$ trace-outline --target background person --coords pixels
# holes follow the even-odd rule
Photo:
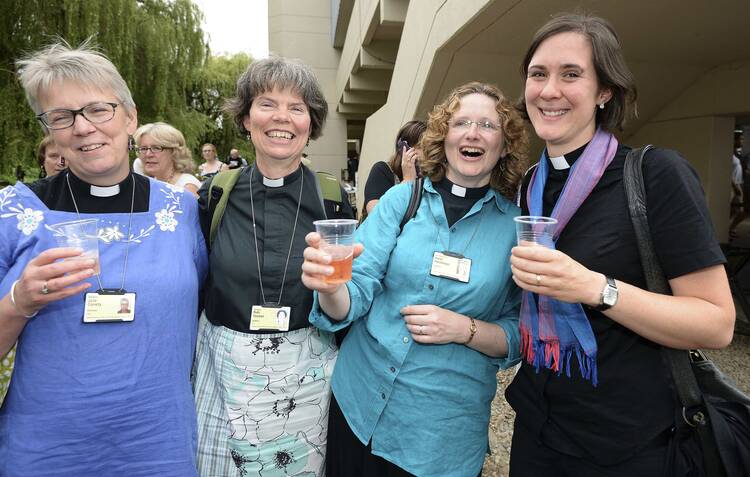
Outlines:
[[[202,156],[205,162],[198,166],[199,177],[202,181],[210,177],[223,170],[227,170],[227,166],[218,160],[218,156],[216,148],[213,144],[207,143],[203,145],[201,150]]]
[[[239,152],[236,148],[232,148],[226,162],[228,169],[236,169],[242,167],[246,167],[248,164],[246,160],[240,156]]]
[[[328,440],[327,477],[425,476],[462,477],[478,475],[484,462],[491,402],[495,394],[497,368],[513,366],[519,359],[518,311],[520,291],[512,281],[507,257],[516,240],[513,218],[519,213],[512,201],[526,165],[527,136],[521,116],[496,87],[476,82],[457,87],[431,113],[420,146],[423,152],[424,194],[415,218],[399,229],[414,183],[392,187],[355,234],[365,251],[354,261],[352,280],[348,284],[328,285],[322,278],[332,272],[328,257],[319,249],[320,237],[317,233],[308,234],[302,282],[319,293],[309,321],[328,332],[352,323],[334,373]],[[434,273],[436,260],[450,264],[449,253],[471,259],[467,275],[449,276]]]
[[[536,170],[526,175],[521,192],[522,214],[553,216],[559,220],[555,248],[514,246],[511,259],[514,281],[525,290],[520,320],[525,360],[505,394],[516,413],[509,476],[641,476],[686,475],[665,470],[676,413],[670,373],[662,359],[661,345],[680,349],[725,347],[733,338],[734,308],[723,265],[724,258],[716,240],[698,175],[677,152],[657,148],[647,153],[643,165],[649,222],[655,250],[675,296],[660,295],[647,291],[623,185],[623,164],[630,147],[621,145],[613,135],[633,108],[636,95],[632,74],[625,63],[617,36],[610,24],[601,18],[566,13],[550,20],[536,32],[521,66],[526,80],[522,104],[538,137],[547,145]],[[537,305],[552,312],[537,319]],[[537,330],[547,330],[543,337]]]
[[[37,154],[40,171],[39,178],[50,177],[62,172],[66,167],[65,159],[57,146],[51,136],[47,135],[41,141],[38,147]]]
[[[62,475],[195,476],[195,414],[189,381],[197,326],[198,289],[206,270],[206,253],[198,218],[197,202],[188,194],[169,189],[167,185],[129,172],[128,137],[137,129],[137,112],[129,89],[113,64],[102,54],[84,45],[75,49],[58,42],[17,62],[20,82],[39,121],[66,155],[69,170],[31,185],[15,184],[0,192],[0,357],[18,341],[14,376],[0,412],[0,476]],[[84,323],[84,292],[95,294],[100,288],[125,290],[136,293],[138,313],[131,323]],[[80,256],[80,249],[58,248],[49,224],[97,218],[100,274],[94,275],[94,259],[62,260]]]
[[[142,125],[134,134],[134,138],[139,156],[143,163],[145,175],[178,187],[182,187],[189,191],[197,198],[197,191],[202,183],[191,174],[194,168],[191,152],[187,147],[183,134],[171,125],[161,122]]]
[[[201,320],[196,358],[195,392],[199,426],[199,472],[203,476],[254,475],[269,472],[320,477],[324,475],[330,377],[338,353],[331,334],[317,330],[307,321],[313,299],[311,291],[305,288],[300,279],[305,235],[314,229],[313,221],[325,218],[352,218],[352,210],[342,190],[343,203],[334,204],[318,195],[317,175],[300,162],[308,140],[320,138],[327,114],[327,103],[311,69],[300,62],[274,56],[253,61],[237,82],[236,96],[229,101],[227,108],[242,134],[251,139],[257,156],[252,167],[239,170],[239,179],[230,193],[223,218],[211,245],[209,280],[205,296],[205,315]],[[281,307],[290,307],[288,327],[259,327],[255,315],[274,323]],[[210,222],[207,205],[211,180],[200,189],[204,231]]]
[[[372,210],[386,191],[393,186],[403,181],[413,181],[418,176],[417,165],[421,156],[421,152],[417,146],[426,128],[424,121],[408,121],[398,132],[395,143],[395,152],[388,162],[379,161],[372,166],[365,185],[365,214],[370,214]]]

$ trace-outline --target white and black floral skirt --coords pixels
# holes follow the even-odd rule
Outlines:
[[[284,333],[266,334],[246,334],[212,324],[202,315],[197,343],[194,382],[198,427],[198,466],[201,477],[255,476],[272,477],[300,476],[309,477],[324,477],[328,411],[330,398],[330,382],[337,355],[333,335],[310,327]]]

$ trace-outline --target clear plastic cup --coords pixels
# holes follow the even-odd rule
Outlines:
[[[98,219],[85,219],[49,225],[54,231],[54,235],[59,247],[71,247],[83,249],[82,255],[65,259],[68,260],[95,259],[94,270],[98,275],[101,272],[99,258],[99,244],[97,230]]]
[[[344,283],[351,280],[353,255],[354,233],[357,224],[357,220],[347,219],[328,219],[313,222],[317,231],[320,235],[322,240],[321,249],[332,257],[331,265],[335,271],[324,279],[328,284],[337,284]]]
[[[526,246],[541,245],[552,249],[554,244],[553,238],[557,225],[558,221],[554,218],[542,216],[519,216],[514,218],[516,225],[516,229],[517,241],[519,246]]]

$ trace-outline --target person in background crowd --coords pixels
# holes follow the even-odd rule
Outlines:
[[[513,201],[526,165],[527,136],[522,118],[501,92],[492,85],[474,82],[457,87],[430,113],[427,128],[418,147],[423,151],[424,193],[415,218],[400,227],[415,181],[391,188],[355,234],[365,251],[354,260],[352,280],[345,284],[327,284],[324,278],[332,273],[330,258],[320,248],[320,235],[309,233],[302,278],[306,286],[317,291],[309,321],[324,330],[334,331],[352,323],[334,373],[329,428],[327,477],[431,476],[454,477],[477,476],[481,470],[488,445],[489,406],[495,394],[498,368],[512,367],[520,358],[518,319],[520,291],[512,281],[507,258],[516,240],[514,218],[519,212]]]
[[[183,134],[171,125],[161,122],[144,125],[138,128],[134,135],[138,153],[144,166],[145,175],[178,187],[182,187],[189,191],[197,198],[197,191],[202,183],[191,174],[194,168],[191,152],[187,147]]]
[[[231,149],[228,157],[226,163],[229,169],[236,169],[242,167],[246,167],[248,164],[246,160],[239,155],[239,152],[236,148]]]
[[[732,193],[730,207],[730,217],[729,236],[730,240],[736,238],[736,228],[745,218],[749,211],[745,208],[745,204],[750,198],[744,196],[747,186],[745,179],[746,171],[744,165],[745,162],[740,159],[742,151],[742,134],[736,134],[734,141],[734,149],[732,157],[731,183]]]
[[[19,183],[0,192],[0,358],[17,342],[15,369],[6,398],[0,409],[0,475],[8,477],[33,476],[196,476],[196,422],[190,379],[197,324],[199,289],[207,268],[205,242],[201,234],[196,199],[161,183],[130,172],[128,138],[137,129],[137,112],[129,89],[110,59],[85,44],[75,49],[57,42],[17,62],[19,80],[42,127],[65,153],[68,170],[29,186]],[[52,225],[83,219],[97,219],[98,259],[82,257],[80,248],[58,247],[55,235],[63,234]],[[96,313],[129,296],[136,312],[131,322],[120,322]]]
[[[418,163],[421,156],[421,152],[417,145],[426,128],[424,121],[408,121],[398,132],[395,143],[395,151],[388,162],[379,161],[372,166],[365,187],[365,214],[370,214],[372,210],[386,191],[393,186],[403,181],[414,181],[418,175]]]
[[[60,150],[55,143],[51,136],[47,135],[41,141],[38,147],[37,154],[40,171],[39,178],[51,177],[65,170],[66,168],[66,162]]]
[[[545,147],[538,166],[525,177],[520,194],[522,214],[550,216],[558,220],[554,248],[518,245],[512,249],[511,263],[514,281],[524,290],[520,319],[524,362],[505,394],[516,413],[510,460],[510,476],[580,477],[684,475],[668,454],[676,415],[670,372],[662,359],[661,346],[680,349],[725,347],[732,339],[735,312],[724,267],[724,258],[716,239],[697,172],[675,151],[657,148],[646,153],[643,168],[650,231],[658,258],[674,295],[660,295],[648,291],[623,186],[623,165],[630,147],[618,143],[614,135],[634,108],[636,91],[632,75],[626,64],[616,32],[606,20],[588,15],[562,14],[551,19],[536,32],[521,64],[526,84],[520,105]]]
[[[342,189],[343,203],[334,203],[319,196],[316,173],[300,163],[307,142],[321,137],[328,106],[317,80],[309,67],[297,61],[274,56],[252,62],[238,80],[236,94],[227,107],[242,135],[251,140],[257,155],[253,166],[239,171],[239,179],[229,195],[222,221],[210,246],[210,271],[205,296],[205,314],[201,319],[195,367],[195,389],[199,428],[198,464],[201,476],[260,475],[301,475],[319,477],[324,475],[330,378],[338,353],[331,334],[313,328],[307,320],[313,299],[300,280],[305,235],[314,229],[313,221],[325,218],[353,218],[352,210]],[[199,192],[205,231],[209,230],[213,205],[208,206],[211,184],[218,176],[204,183]]]
[[[207,143],[203,145],[201,150],[204,161],[206,161],[198,166],[199,178],[202,181],[210,177],[223,170],[227,170],[227,166],[218,159],[216,148],[213,144]]]

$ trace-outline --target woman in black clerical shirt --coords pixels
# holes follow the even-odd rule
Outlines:
[[[632,75],[626,66],[616,33],[603,18],[565,14],[553,18],[536,33],[522,63],[525,88],[521,106],[546,148],[537,167],[526,176],[520,193],[523,213],[556,217],[558,224],[554,249],[529,246],[514,247],[511,260],[515,282],[525,290],[520,320],[525,361],[505,394],[516,413],[510,464],[511,477],[532,476],[663,476],[667,462],[670,434],[676,415],[670,373],[662,361],[661,346],[677,348],[722,348],[732,340],[734,308],[723,266],[724,259],[715,237],[697,172],[675,151],[657,148],[648,152],[643,163],[649,222],[656,253],[672,288],[673,296],[648,293],[623,188],[623,164],[630,147],[618,143],[612,132],[620,129],[636,98]]]
[[[352,211],[342,190],[343,203],[334,206],[320,196],[316,174],[301,163],[302,153],[309,140],[320,137],[327,114],[327,104],[316,78],[305,64],[278,57],[254,61],[237,81],[236,95],[227,106],[241,132],[252,142],[257,155],[254,165],[239,172],[238,180],[231,191],[221,223],[211,244],[209,280],[205,296],[205,315],[201,320],[197,350],[195,387],[199,426],[199,472],[203,475],[257,475],[259,470],[281,465],[287,474],[324,475],[328,405],[330,397],[330,378],[338,353],[331,334],[312,328],[307,320],[314,296],[300,281],[305,235],[314,229],[313,221],[325,218],[352,218]],[[208,196],[211,181],[207,181],[199,192],[204,209],[204,223],[210,223]]]
[[[16,362],[8,394],[0,409],[0,476],[73,475],[152,475],[182,477],[196,475],[196,422],[190,378],[197,330],[199,287],[206,273],[207,259],[195,198],[163,183],[130,172],[128,138],[137,129],[137,112],[129,89],[114,65],[101,53],[84,45],[76,49],[60,43],[51,45],[17,62],[20,80],[38,120],[60,150],[64,150],[68,169],[27,186],[19,183],[0,192],[0,358],[17,342]],[[81,257],[82,249],[57,247],[57,236],[66,233],[54,225],[84,219],[97,221],[98,259]],[[117,314],[121,303],[126,304],[127,316]]]
[[[426,129],[426,124],[422,121],[413,120],[408,122],[402,126],[397,135],[395,145],[395,151],[388,162],[380,161],[375,163],[371,169],[365,187],[365,211],[364,215],[370,214],[382,196],[388,189],[401,182],[414,181],[418,175],[418,162],[421,156],[421,151],[416,147]]]

